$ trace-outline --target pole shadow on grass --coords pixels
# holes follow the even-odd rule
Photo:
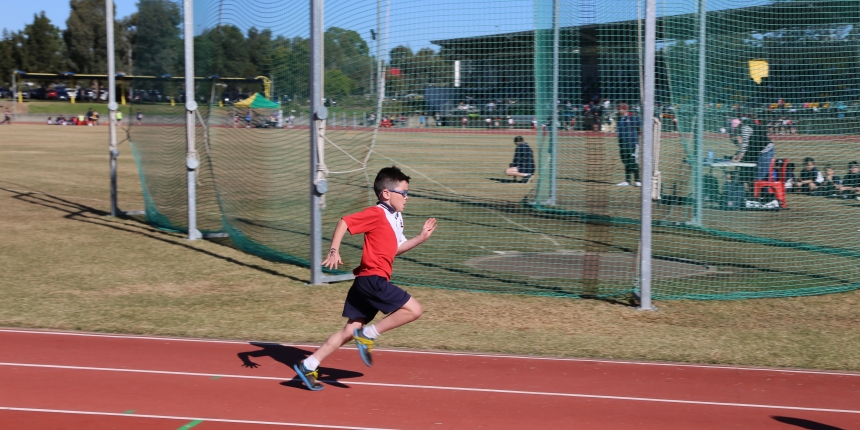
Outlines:
[[[309,281],[254,264],[240,261],[233,258],[198,248],[182,242],[185,238],[177,237],[177,233],[171,233],[154,228],[137,218],[125,216],[114,218],[108,218],[108,212],[45,193],[28,191],[21,191],[0,187],[1,190],[11,193],[14,199],[67,213],[63,217],[67,219],[105,227],[150,238],[172,245],[178,246],[237,265],[299,282],[307,283]],[[139,229],[132,226],[120,221],[121,220],[137,222]],[[224,246],[228,246],[222,243],[213,241],[206,241]]]
[[[814,430],[844,430],[842,428],[800,418],[780,416],[771,416],[771,418],[779,422],[795,426],[801,429]]]
[[[305,358],[312,353],[309,351],[291,346],[287,346],[275,343],[255,342],[250,342],[251,345],[261,348],[257,350],[237,353],[237,356],[242,362],[243,367],[256,368],[261,365],[251,360],[252,357],[256,358],[261,357],[269,357],[278,362],[287,366],[293,372],[292,366]],[[349,386],[338,381],[341,379],[355,378],[364,376],[363,373],[339,369],[320,367],[319,370],[320,378],[320,382],[333,386],[341,388],[349,388]],[[281,385],[296,388],[305,388],[300,378],[297,375],[290,380],[282,382]]]

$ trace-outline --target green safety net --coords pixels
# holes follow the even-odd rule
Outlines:
[[[140,0],[138,4],[138,11],[131,24],[135,29],[127,39],[117,41],[118,49],[127,49],[135,54],[130,64],[117,64],[117,71],[125,75],[143,77],[138,79],[119,79],[118,101],[125,104],[119,108],[123,114],[122,130],[126,135],[137,165],[143,193],[146,221],[155,226],[166,230],[188,232],[188,213],[186,113],[184,105],[183,55],[180,25],[182,21],[181,6],[175,2],[164,0]],[[205,128],[198,120],[195,129],[197,151],[202,169],[198,169],[196,193],[197,229],[204,233],[217,233],[223,230],[212,177],[205,145]],[[208,109],[204,104],[199,112],[206,115]]]
[[[641,119],[645,1],[596,2],[584,0],[478,1],[446,6],[431,2],[325,1],[324,95],[328,111],[321,167],[330,186],[322,205],[324,250],[339,217],[376,203],[371,184],[379,168],[395,165],[412,177],[405,218],[407,237],[417,234],[426,218],[437,217],[440,227],[430,240],[396,260],[393,280],[404,285],[573,297],[620,297],[637,290],[641,187],[616,185],[625,179],[616,134],[621,103]],[[830,163],[843,178],[856,149],[858,1],[707,2],[704,81],[699,79],[699,3],[692,0],[658,0],[656,100],[659,136],[660,199],[653,204],[653,298],[729,299],[820,294],[857,288],[856,258],[860,250],[846,238],[855,233],[848,220],[858,201],[838,189],[823,196],[789,192],[784,209],[770,208],[772,197],[743,191],[741,210],[727,204],[725,174],[738,168],[711,162],[735,153],[733,118],[756,115],[765,123],[776,146],[776,157],[794,162],[798,179],[803,158],[814,157],[821,170]],[[196,95],[202,108],[197,141],[201,159],[198,220],[212,221],[211,231],[225,231],[236,248],[276,261],[308,265],[309,257],[309,5],[308,1],[198,0],[194,2]],[[152,126],[131,127],[131,136],[143,183],[149,222],[181,231],[184,221],[184,109],[178,107]],[[508,174],[519,135],[534,152],[535,170],[530,181]],[[359,262],[362,241],[348,236],[341,251],[348,271]],[[278,106],[262,108],[235,106],[257,92]],[[697,133],[700,115],[705,133]],[[706,104],[698,104],[700,87]]]

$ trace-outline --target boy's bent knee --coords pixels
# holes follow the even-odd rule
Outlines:
[[[423,311],[423,307],[418,301],[411,297],[403,307],[406,310],[411,313],[414,317],[414,319],[418,319],[422,315]]]

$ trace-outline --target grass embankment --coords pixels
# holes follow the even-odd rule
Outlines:
[[[127,333],[263,340],[320,342],[344,322],[339,317],[347,284],[307,287],[307,269],[269,262],[212,241],[187,242],[182,235],[160,231],[133,219],[119,219],[106,216],[109,206],[106,136],[107,128],[55,128],[38,125],[14,125],[0,128],[0,236],[0,326],[30,327]],[[469,292],[413,287],[409,291],[425,305],[425,315],[417,322],[385,335],[382,346],[550,355],[852,370],[860,370],[860,334],[857,330],[860,292],[798,298],[722,302],[658,301],[659,312],[643,312],[615,302]],[[143,208],[136,169],[127,146],[119,163],[120,204],[124,210]]]

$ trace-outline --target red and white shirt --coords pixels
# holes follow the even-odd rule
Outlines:
[[[401,244],[407,241],[403,233],[403,215],[381,201],[378,205],[369,207],[362,211],[341,218],[346,222],[349,231],[352,235],[364,233],[364,245],[360,265],[353,272],[355,276],[362,276],[377,275],[390,281],[393,265],[393,261]]]

